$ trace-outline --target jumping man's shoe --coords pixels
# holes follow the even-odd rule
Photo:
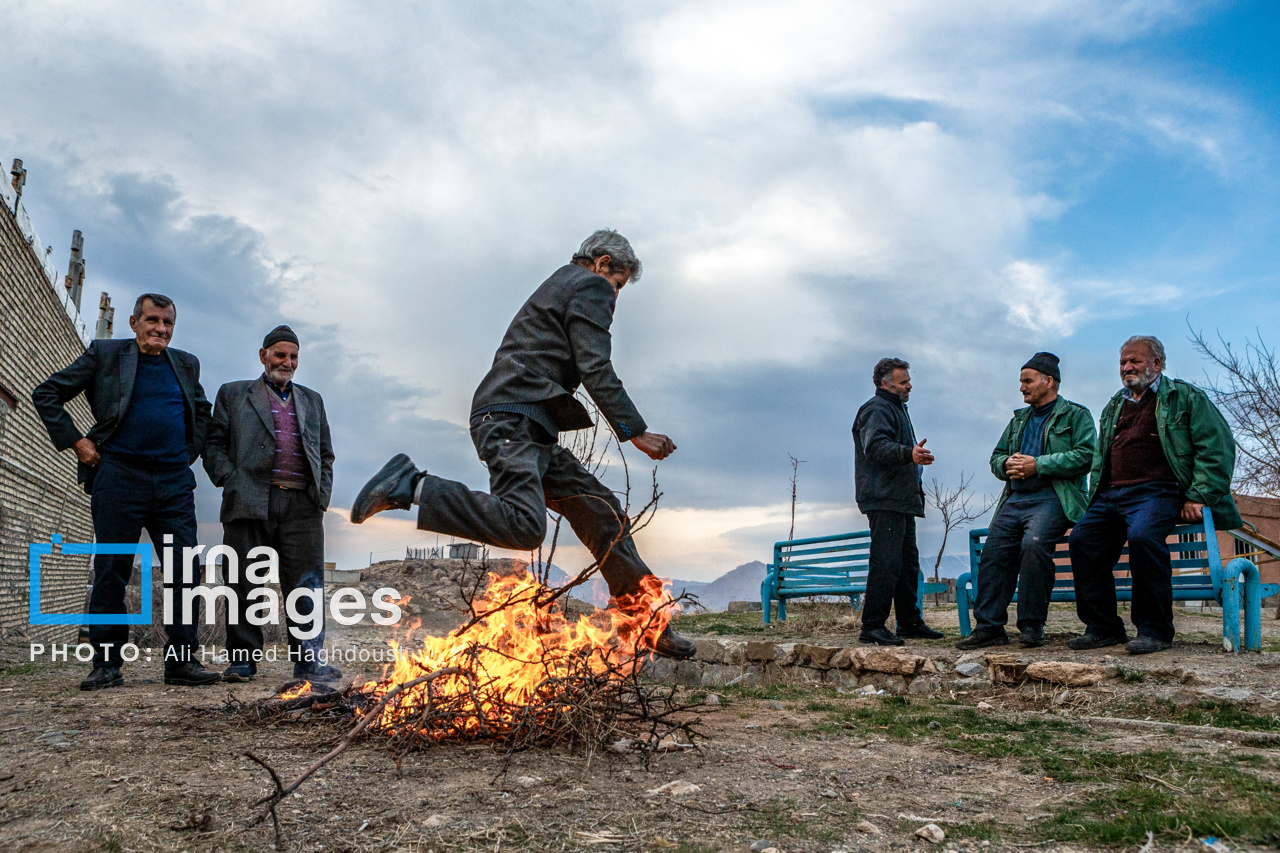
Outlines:
[[[1069,640],[1067,644],[1070,649],[1077,650],[1090,650],[1124,644],[1129,640],[1127,634],[1123,633],[1107,637],[1098,636],[1087,632],[1082,635]]]
[[[691,658],[696,654],[697,649],[694,643],[680,634],[668,625],[659,636],[655,642],[653,652],[660,656],[680,660]]]
[[[883,626],[872,630],[863,629],[860,634],[858,640],[860,643],[881,645],[886,646],[900,646],[905,645],[905,641]]]
[[[1042,646],[1046,643],[1043,627],[1033,625],[1022,629],[1019,640],[1022,646],[1030,648]]]
[[[222,681],[222,674],[205,668],[198,662],[194,661],[189,661],[165,667],[163,680],[165,684],[187,686],[205,686]]]
[[[1125,647],[1127,652],[1133,655],[1146,654],[1171,649],[1174,643],[1149,636],[1139,635],[1134,639],[1126,643]]]
[[[415,487],[422,474],[406,454],[397,454],[376,474],[365,484],[358,494],[352,506],[350,517],[352,523],[359,524],[372,515],[388,509],[409,509],[412,505]]]
[[[329,665],[314,663],[307,664],[299,663],[294,666],[294,679],[305,679],[313,682],[320,681],[337,681],[342,679],[343,673],[339,668]]]
[[[83,691],[94,691],[106,688],[115,687],[123,685],[123,677],[120,669],[115,667],[95,667],[89,676],[80,682],[79,689]]]
[[[233,663],[225,669],[221,676],[223,681],[236,683],[252,681],[256,676],[256,673],[253,668],[252,664],[247,662]]]
[[[956,644],[956,648],[962,650],[970,650],[994,646],[1009,645],[1009,638],[1004,630],[978,629]]]
[[[923,622],[906,625],[899,624],[895,633],[900,639],[942,639],[944,634],[929,627]]]

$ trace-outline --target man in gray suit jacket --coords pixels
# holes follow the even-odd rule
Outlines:
[[[203,463],[214,485],[223,489],[220,519],[224,527],[224,544],[236,552],[239,565],[235,599],[228,610],[226,645],[231,661],[222,678],[227,681],[247,681],[255,676],[263,645],[262,628],[245,621],[251,593],[262,586],[246,577],[250,550],[263,546],[274,548],[279,557],[281,591],[286,603],[295,590],[301,590],[297,610],[303,621],[288,618],[290,658],[295,662],[294,675],[316,681],[340,678],[341,671],[318,660],[324,641],[323,568],[324,544],[323,517],[330,500],[334,455],[322,395],[292,381],[299,359],[298,337],[288,326],[280,325],[265,336],[259,356],[265,371],[258,379],[226,383],[218,390]],[[299,639],[318,628],[314,636]]]
[[[530,551],[542,546],[547,530],[546,509],[562,514],[596,559],[614,597],[637,594],[651,573],[635,548],[626,514],[615,496],[557,442],[558,433],[592,427],[591,417],[573,392],[584,385],[619,441],[629,441],[653,460],[664,459],[677,448],[668,436],[650,432],[612,367],[610,329],[618,293],[631,280],[638,280],[643,267],[626,238],[614,231],[600,230],[589,236],[567,266],[561,267],[533,293],[510,324],[490,370],[474,395],[469,428],[479,455],[490,471],[490,494],[419,471],[405,454],[395,456],[363,487],[352,507],[351,520],[358,524],[376,512],[419,505],[418,527],[512,550]],[[668,627],[656,641],[654,652],[682,659],[696,653],[693,644]]]

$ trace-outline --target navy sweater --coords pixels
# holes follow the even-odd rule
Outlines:
[[[166,356],[139,353],[137,370],[128,408],[120,425],[100,451],[105,458],[136,465],[176,465],[184,467],[189,465],[186,437],[185,406],[179,381]]]

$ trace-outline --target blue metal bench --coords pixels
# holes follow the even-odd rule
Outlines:
[[[785,621],[787,599],[816,596],[848,596],[852,605],[856,607],[865,593],[870,539],[869,530],[829,536],[777,542],[774,546],[774,555],[761,586],[761,597],[764,625],[771,622],[772,601],[778,603],[777,619]],[[942,592],[947,589],[945,584],[925,582],[920,571],[917,604],[922,606],[924,595]]]
[[[1237,653],[1241,647],[1241,610],[1243,605],[1245,626],[1243,648],[1259,651],[1261,644],[1261,600],[1280,591],[1280,584],[1261,584],[1256,565],[1245,559],[1235,558],[1223,569],[1217,536],[1210,511],[1205,509],[1203,523],[1177,525],[1171,537],[1173,601],[1209,601],[1223,606],[1224,648]],[[976,593],[975,579],[979,570],[981,554],[988,530],[983,528],[969,531],[970,569],[957,580],[957,600],[961,634],[967,637],[971,631],[970,613]],[[1051,597],[1052,602],[1076,602],[1076,592],[1067,549],[1067,538],[1063,537],[1056,545],[1057,574]],[[1122,551],[1122,560],[1115,566],[1116,598],[1122,601],[1132,601],[1132,581],[1128,571],[1127,556],[1129,550],[1126,546]]]

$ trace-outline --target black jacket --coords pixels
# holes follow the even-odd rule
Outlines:
[[[269,390],[262,376],[256,379],[231,382],[223,385],[217,393],[211,425],[203,454],[203,465],[213,484],[223,488],[220,521],[225,522],[238,519],[267,520],[270,488],[276,446]],[[308,492],[321,511],[327,509],[331,497],[334,455],[327,418],[321,394],[294,382],[291,393],[311,480]]]
[[[876,394],[859,409],[852,430],[855,449],[855,485],[856,499],[860,512],[891,511],[924,517],[924,497],[919,468],[912,460],[912,451],[916,441],[906,406],[897,395],[878,388]]]
[[[646,432],[646,425],[611,366],[611,325],[616,299],[612,285],[604,278],[579,265],[564,265],[545,281],[526,302],[511,323],[496,354],[493,365],[473,396],[472,414],[492,405],[541,403],[560,430],[569,431],[593,426],[587,410],[573,395],[579,384],[583,385],[617,437],[626,442]]]
[[[57,450],[67,449],[84,436],[100,446],[109,441],[128,410],[137,370],[139,352],[135,338],[118,340],[96,339],[70,366],[56,373],[32,391],[32,400]],[[211,407],[199,382],[200,365],[195,355],[167,346],[164,352],[178,379],[184,401],[187,450],[190,463],[194,463],[203,450],[209,426]],[[96,422],[82,435],[65,409],[63,404],[83,391]],[[91,492],[94,469],[78,462],[77,476],[87,492]]]

